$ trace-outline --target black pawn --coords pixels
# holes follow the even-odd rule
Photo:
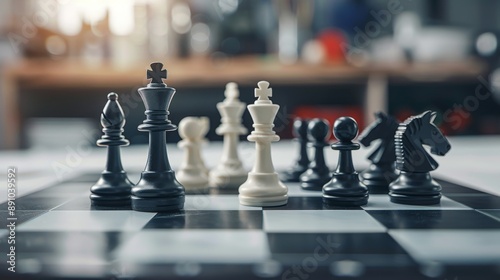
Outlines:
[[[309,164],[308,168],[300,177],[300,185],[303,189],[308,190],[321,191],[322,186],[330,179],[330,171],[325,162],[324,151],[324,147],[328,146],[327,138],[329,133],[329,124],[327,120],[319,119],[316,118],[310,121],[308,125],[308,137],[309,141],[308,145],[314,149],[314,155]]]
[[[93,205],[100,206],[125,205],[130,204],[130,197],[131,189],[133,185],[128,178],[126,173],[123,169],[121,161],[120,146],[125,146],[129,145],[129,141],[124,138],[122,134],[125,123],[125,119],[123,111],[118,101],[118,96],[115,92],[108,94],[108,101],[103,110],[101,117],[101,123],[103,127],[104,136],[96,142],[98,146],[107,146],[107,161],[105,170],[101,174],[100,178],[95,185],[91,187],[91,193],[90,198]]]
[[[331,145],[332,149],[339,151],[339,158],[337,168],[333,173],[331,181],[323,186],[323,200],[325,204],[339,206],[359,206],[367,204],[368,199],[368,190],[366,186],[360,182],[358,173],[354,170],[351,151],[360,149],[360,145],[351,141],[358,135],[358,126],[355,120],[349,117],[341,117],[334,122],[333,129],[334,136],[340,141]]]
[[[308,130],[307,126],[308,124],[308,120],[296,118],[293,124],[293,134],[296,140],[299,145],[299,155],[296,161],[292,167],[282,173],[282,180],[286,182],[300,182],[300,177],[308,168],[310,161],[308,157],[308,153],[307,146],[308,140],[307,136],[308,134]]]
[[[141,174],[141,178],[135,187],[133,187],[131,192],[132,206],[133,210],[152,212],[177,211],[183,209],[185,198],[185,189],[176,179],[175,174],[170,165],[168,160],[166,142],[166,131],[173,131],[177,129],[168,118],[169,114],[168,110],[171,102],[176,90],[166,85],[163,81],[167,75],[166,70],[162,69],[163,65],[160,63],[154,63],[150,65],[152,69],[147,71],[147,77],[152,81],[145,87],[141,87],[138,91],[145,105],[146,111],[145,110],[146,119],[138,128],[139,131],[145,131],[149,133],[149,145],[148,158],[145,169]]]

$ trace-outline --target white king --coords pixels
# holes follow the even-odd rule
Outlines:
[[[277,206],[286,204],[288,199],[288,189],[280,180],[274,168],[271,155],[271,142],[275,142],[280,140],[279,136],[273,130],[274,125],[273,123],[280,106],[272,103],[269,97],[272,97],[272,92],[267,81],[262,81],[258,83],[258,89],[255,89],[255,97],[259,98],[254,102],[256,103],[247,106],[253,120],[254,131],[247,137],[248,140],[256,143],[256,159],[253,168],[248,175],[247,181],[240,186],[239,191],[239,200],[242,205],[262,207],[263,206]]]
[[[210,184],[212,187],[227,188],[238,188],[247,178],[247,172],[243,167],[242,163],[238,156],[237,150],[239,139],[239,135],[247,134],[247,129],[241,123],[241,118],[245,108],[245,104],[238,99],[239,93],[237,84],[231,82],[226,85],[225,96],[225,100],[217,104],[217,108],[221,116],[221,124],[216,130],[216,134],[224,136],[223,149],[221,160],[217,167],[210,172]]]

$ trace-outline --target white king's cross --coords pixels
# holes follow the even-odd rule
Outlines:
[[[258,90],[256,87],[255,92],[255,97],[258,97],[258,101],[257,99],[256,103],[271,103],[269,97],[272,97],[272,90],[273,89],[269,88],[269,82],[265,81],[262,81],[258,82]]]

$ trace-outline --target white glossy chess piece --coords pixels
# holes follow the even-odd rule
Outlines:
[[[223,149],[221,160],[217,167],[210,172],[210,185],[213,187],[236,188],[240,186],[247,178],[248,171],[245,170],[238,155],[238,151],[239,135],[247,134],[247,129],[241,123],[241,117],[245,108],[245,104],[239,101],[239,91],[236,83],[227,83],[225,93],[225,100],[217,104],[217,108],[221,116],[221,124],[216,130],[216,134],[224,136]]]
[[[187,191],[192,190],[198,190],[206,188],[208,185],[208,181],[207,170],[201,156],[201,146],[204,140],[203,138],[208,130],[208,118],[204,117],[186,117],[179,122],[179,135],[181,136],[182,140],[178,142],[178,147],[184,150],[184,157],[180,167],[176,174],[177,180],[184,186]]]
[[[273,130],[274,125],[273,123],[280,105],[273,104],[269,97],[273,96],[268,81],[262,81],[258,83],[258,89],[255,89],[255,97],[258,97],[255,103],[247,106],[253,120],[254,131],[246,138],[250,141],[255,142],[256,146],[256,159],[252,170],[249,172],[247,181],[240,186],[239,191],[239,198],[240,204],[250,206],[277,206],[286,204],[288,200],[288,189],[280,180],[274,168],[271,155],[271,142],[279,141],[279,137]]]

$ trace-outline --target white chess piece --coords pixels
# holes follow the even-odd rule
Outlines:
[[[204,138],[208,132],[210,128],[210,124],[209,119],[208,117],[198,117],[200,124],[200,135],[202,136],[200,142],[200,149],[201,151],[201,146],[206,145],[209,141],[205,138]],[[201,152],[198,153],[199,159],[198,159],[200,166],[201,164],[200,168],[204,170],[207,176],[209,175],[209,170],[206,166],[205,162],[201,156]]]
[[[176,174],[177,180],[185,187],[187,191],[192,190],[198,190],[206,188],[208,185],[208,178],[206,168],[201,157],[201,145],[203,142],[203,138],[208,130],[206,129],[208,121],[207,117],[186,117],[179,122],[179,134],[183,140],[178,143],[178,147],[185,150],[184,157],[180,167]]]
[[[241,123],[241,117],[245,108],[245,104],[239,101],[239,92],[236,83],[227,83],[225,93],[225,100],[217,104],[217,108],[221,116],[221,124],[216,130],[216,134],[224,136],[223,149],[221,160],[217,167],[210,172],[210,185],[214,187],[238,188],[247,178],[247,172],[244,168],[238,154],[239,135],[246,134],[247,130]]]
[[[256,159],[252,170],[249,172],[247,181],[240,186],[239,191],[239,198],[240,204],[250,206],[277,206],[286,204],[288,200],[288,189],[279,179],[273,165],[271,154],[271,142],[279,141],[279,137],[273,130],[274,125],[273,123],[280,105],[273,104],[269,97],[273,96],[268,81],[262,81],[258,83],[259,88],[255,90],[255,97],[258,97],[255,103],[247,106],[248,109],[254,122],[253,126],[255,130],[246,138],[250,141],[255,142],[256,146]]]

